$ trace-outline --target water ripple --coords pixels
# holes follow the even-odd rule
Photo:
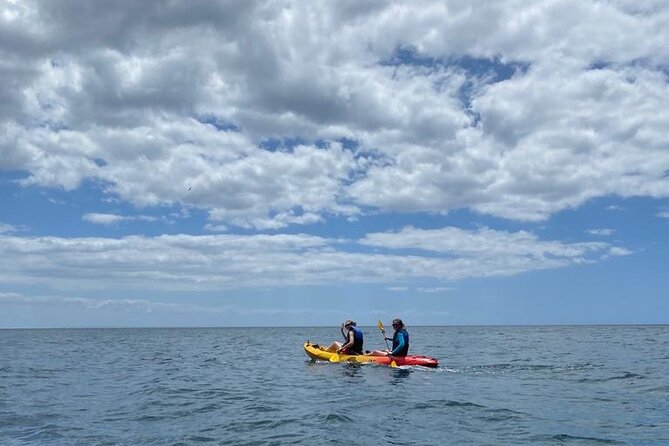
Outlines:
[[[556,440],[561,443],[567,443],[572,444],[576,443],[581,444],[608,444],[621,445],[627,443],[614,440],[604,438],[581,436],[577,436],[566,434],[558,434],[549,438]]]
[[[433,408],[456,407],[467,407],[484,408],[484,406],[480,405],[470,402],[466,402],[447,400],[431,400],[424,403],[418,403],[413,406],[414,409],[429,409]]]

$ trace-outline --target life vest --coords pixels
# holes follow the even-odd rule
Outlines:
[[[393,346],[392,350],[394,351],[400,344],[400,337],[402,337],[404,342],[403,348],[398,352],[397,352],[396,356],[405,356],[408,354],[409,346],[409,336],[408,332],[404,329],[400,329],[395,332],[393,338]]]
[[[351,328],[354,334],[354,343],[348,350],[348,354],[363,354],[363,333],[360,329],[355,326]]]

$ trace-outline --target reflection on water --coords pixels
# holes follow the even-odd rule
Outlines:
[[[411,375],[414,369],[413,367],[406,367],[408,368],[400,367],[391,369],[393,373],[393,378],[390,382],[391,385],[397,385],[403,382],[407,378]]]
[[[341,370],[344,376],[349,377],[356,378],[354,377],[360,376],[361,369],[363,366],[362,364],[354,363],[342,363]]]

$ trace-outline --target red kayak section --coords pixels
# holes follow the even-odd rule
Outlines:
[[[375,357],[371,361],[381,364],[390,365],[393,360],[397,366],[419,366],[435,368],[438,367],[438,360],[434,358],[428,356],[418,355],[408,355],[403,357],[399,356],[388,357],[386,356]]]

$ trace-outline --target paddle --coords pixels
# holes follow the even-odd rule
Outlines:
[[[386,339],[385,332],[383,324],[381,320],[378,320],[378,321],[377,325],[380,330],[381,331],[388,350],[390,350],[389,343],[388,345],[388,340]]]
[[[384,340],[389,351],[390,351],[390,347],[389,346],[387,338],[386,340],[385,332],[383,324],[381,320],[378,320],[377,326],[383,334]],[[391,358],[391,362],[390,364],[391,368],[397,368],[397,365],[394,359],[389,355],[387,355]]]

